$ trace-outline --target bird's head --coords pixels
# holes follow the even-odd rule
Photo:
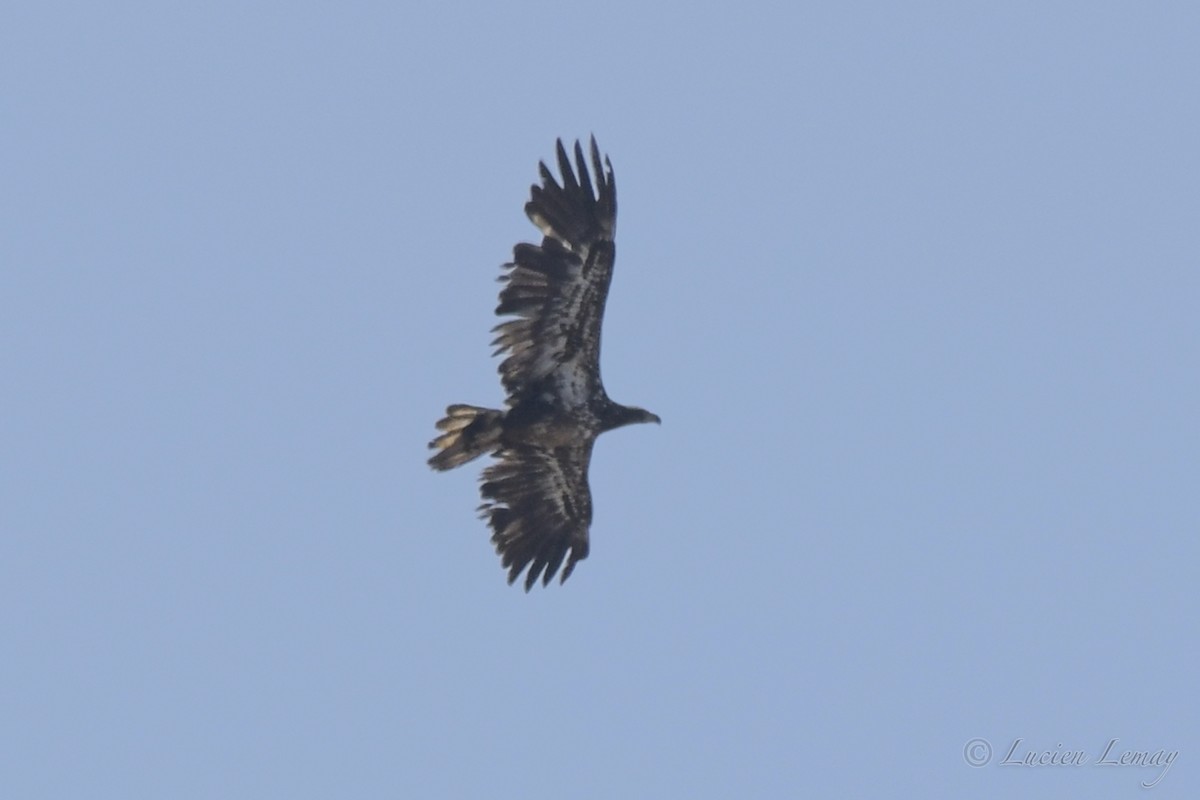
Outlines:
[[[639,407],[623,406],[613,404],[612,411],[608,414],[604,430],[610,430],[630,424],[652,422],[661,425],[661,419],[655,414]]]
[[[644,409],[638,408],[634,408],[632,409],[636,416],[630,421],[637,423],[650,423],[661,424],[661,420],[659,416]]]

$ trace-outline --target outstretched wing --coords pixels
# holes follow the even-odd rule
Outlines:
[[[499,452],[497,461],[482,472],[481,494],[484,500],[480,508],[481,516],[488,520],[493,532],[492,540],[508,572],[508,582],[512,584],[526,567],[525,590],[529,591],[541,575],[544,586],[549,583],[566,558],[561,579],[564,583],[577,562],[588,555],[588,532],[592,516],[592,506],[587,474],[593,439],[579,445],[546,449],[525,445],[509,447]]]
[[[533,185],[525,213],[544,235],[540,246],[526,243],[515,245],[513,262],[506,265],[496,315],[517,317],[494,327],[496,355],[508,355],[498,368],[512,406],[530,393],[550,393],[563,408],[581,407],[600,386],[599,359],[601,324],[613,267],[616,206],[615,185],[610,160],[601,158],[593,136],[590,153],[595,189],[579,141],[574,145],[575,169],[560,139],[557,143],[557,159],[563,182],[560,186],[543,161],[539,164],[542,186]]]

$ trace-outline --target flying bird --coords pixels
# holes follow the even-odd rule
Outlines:
[[[498,368],[507,397],[504,410],[461,404],[451,405],[436,426],[441,433],[428,447],[437,451],[428,461],[435,470],[449,470],[490,452],[497,460],[482,471],[480,516],[489,522],[493,543],[512,584],[524,570],[526,592],[540,579],[546,586],[561,567],[561,583],[588,554],[592,504],[587,471],[597,435],[631,423],[662,422],[658,416],[640,408],[623,406],[610,400],[601,381],[599,361],[602,318],[613,270],[616,196],[612,166],[591,137],[591,176],[579,141],[574,145],[574,167],[560,138],[556,148],[561,184],[544,162],[539,163],[540,185],[534,184],[524,212],[543,235],[541,244],[518,243],[499,280],[503,284],[495,314],[510,318],[493,327],[495,354],[506,356]]]

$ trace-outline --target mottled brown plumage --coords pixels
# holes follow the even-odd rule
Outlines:
[[[613,268],[616,198],[611,162],[601,158],[593,136],[590,150],[592,175],[579,142],[575,143],[573,165],[560,139],[556,150],[561,185],[544,163],[538,165],[542,184],[533,186],[524,211],[544,235],[541,244],[516,244],[512,262],[506,264],[496,315],[514,317],[494,327],[496,355],[505,356],[498,369],[507,394],[505,411],[454,404],[437,426],[443,433],[429,444],[436,452],[428,462],[437,470],[451,469],[489,452],[498,460],[483,470],[480,490],[484,501],[479,510],[493,530],[492,539],[512,584],[524,570],[526,592],[540,579],[547,584],[562,566],[561,581],[565,581],[579,561],[588,555],[592,504],[587,475],[593,445],[599,433],[636,422],[660,422],[657,416],[639,408],[622,406],[609,400],[600,378],[599,357],[602,319]]]

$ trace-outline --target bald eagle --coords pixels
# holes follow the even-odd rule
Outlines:
[[[498,368],[507,396],[504,411],[463,404],[450,405],[436,427],[442,433],[428,445],[437,451],[428,461],[435,470],[449,470],[490,452],[497,460],[482,472],[480,516],[489,522],[493,542],[512,583],[527,569],[524,585],[528,592],[540,577],[546,586],[562,565],[561,581],[565,581],[579,561],[588,556],[592,503],[587,474],[594,441],[602,433],[631,423],[660,422],[659,417],[641,408],[623,406],[610,400],[602,384],[599,363],[602,318],[613,269],[616,196],[611,161],[601,158],[594,136],[589,148],[595,188],[579,141],[574,144],[574,169],[561,139],[556,143],[561,185],[543,161],[539,165],[541,185],[534,185],[524,211],[543,236],[541,244],[519,243],[499,279],[503,284],[495,314],[511,318],[493,328],[495,355],[506,356]]]

